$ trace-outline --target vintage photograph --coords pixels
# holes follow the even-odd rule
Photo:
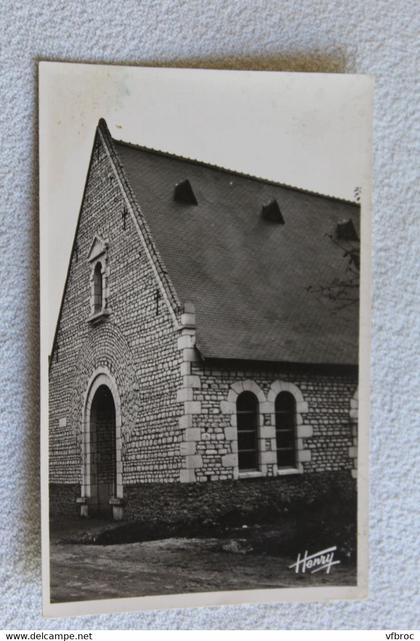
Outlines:
[[[199,593],[219,593],[248,591],[242,600],[272,599],[282,591],[321,589],[353,588],[355,596],[366,571],[366,511],[367,412],[361,421],[358,402],[367,398],[367,379],[358,355],[368,354],[368,337],[359,318],[368,318],[368,297],[361,298],[370,178],[370,83],[362,76],[150,69],[43,63],[40,72],[41,276],[44,459],[43,523],[46,601],[52,605],[78,602]]]

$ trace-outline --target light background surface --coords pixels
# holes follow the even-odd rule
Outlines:
[[[419,626],[418,574],[414,560],[418,549],[420,376],[419,371],[419,224],[415,181],[418,162],[418,121],[415,117],[419,96],[415,86],[420,20],[415,2],[314,0],[292,1],[153,1],[145,2],[106,0],[58,3],[41,0],[35,3],[24,0],[17,6],[5,1],[1,15],[1,161],[2,193],[1,274],[1,425],[1,578],[2,590],[0,627],[11,628],[299,628],[411,628]],[[373,319],[370,532],[370,598],[362,602],[237,606],[212,609],[162,611],[51,620],[41,618],[39,502],[39,446],[37,168],[37,83],[36,58],[80,61],[299,71],[367,73],[376,76],[373,241],[374,312]]]

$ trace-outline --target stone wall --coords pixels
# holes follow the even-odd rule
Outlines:
[[[96,371],[108,372],[119,394],[121,409],[121,438],[117,446],[120,450],[124,483],[179,481],[181,465],[180,444],[182,437],[179,421],[183,405],[177,401],[177,391],[181,384],[181,356],[177,346],[178,331],[176,314],[168,301],[159,278],[159,261],[150,258],[151,244],[145,242],[139,227],[139,212],[132,212],[119,173],[103,135],[97,131],[68,276],[50,367],[49,407],[50,461],[50,482],[56,484],[81,484],[87,454],[83,417],[88,388]],[[105,307],[102,313],[92,314],[92,271],[97,260],[102,260]]]
[[[126,505],[124,515],[126,519],[133,519],[151,523],[193,523],[199,521],[221,521],[228,519],[234,525],[241,525],[240,521],[249,522],[263,515],[266,519],[283,510],[289,511],[292,509],[300,511],[306,506],[329,496],[333,488],[343,496],[351,496],[355,489],[355,483],[348,471],[309,473],[302,476],[288,476],[272,478],[251,478],[238,481],[216,481],[209,483],[199,483],[171,484],[163,486],[159,484],[131,485],[126,488]]]
[[[59,483],[61,484],[50,483],[49,488],[49,513],[51,518],[55,519],[58,517],[70,517],[75,518],[80,516],[80,508],[77,502],[78,497],[80,497],[80,484]]]
[[[259,403],[259,470],[250,474],[269,476],[281,474],[291,474],[293,470],[278,469],[276,463],[275,417],[274,410],[275,398],[280,391],[289,391],[294,395],[296,402],[296,445],[297,463],[295,472],[319,472],[331,470],[351,470],[353,466],[355,437],[357,426],[353,400],[357,387],[357,377],[354,371],[331,369],[280,366],[254,367],[242,368],[237,365],[226,367],[220,364],[212,366],[195,362],[192,366],[192,373],[198,381],[191,400],[199,404],[200,412],[192,416],[189,468],[189,479],[197,481],[235,479],[240,477],[237,460],[236,399],[242,391],[251,391],[257,396]]]

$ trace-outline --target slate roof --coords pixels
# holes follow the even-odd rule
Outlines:
[[[359,231],[359,206],[353,203],[312,193],[192,160],[113,140],[114,147],[180,300],[193,302],[196,308],[197,346],[203,358],[314,364],[358,365],[358,304],[341,307],[306,289],[328,285],[336,278],[345,277],[348,260],[326,234],[333,234],[338,221],[350,218]],[[174,186],[188,178],[198,204],[184,204],[174,200]],[[278,201],[284,224],[270,222],[261,216],[262,207],[274,199]]]

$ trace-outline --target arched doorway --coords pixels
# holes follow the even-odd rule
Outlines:
[[[116,413],[114,401],[111,391],[107,386],[102,384],[97,389],[93,397],[90,412],[90,462],[92,509],[99,516],[112,516],[112,508],[109,500],[116,496]]]
[[[98,515],[109,517],[119,520],[123,518],[123,503],[122,429],[121,402],[116,381],[110,370],[104,366],[99,366],[93,373],[88,383],[83,406],[82,460],[81,497],[77,500],[80,505],[80,512],[83,517]]]

